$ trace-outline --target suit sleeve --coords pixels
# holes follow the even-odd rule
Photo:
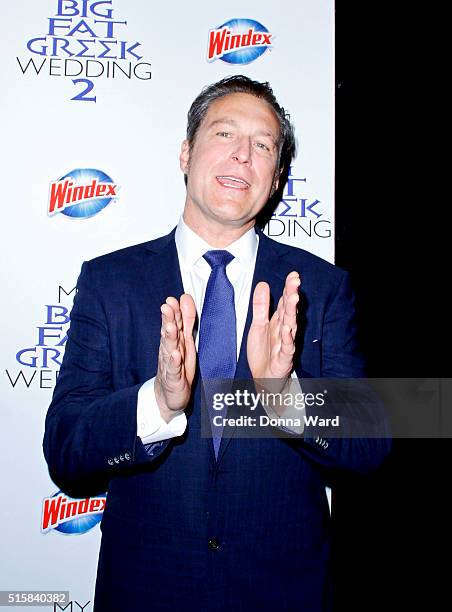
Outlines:
[[[111,478],[133,470],[136,466],[156,459],[167,446],[168,441],[144,446],[137,434],[137,397],[141,384],[117,390],[113,389],[108,321],[102,300],[94,287],[91,277],[89,263],[84,263],[77,285],[64,359],[46,419],[43,447],[50,474],[55,483],[66,493],[74,497],[86,496],[105,491]]]
[[[350,407],[341,402],[342,421],[353,423],[354,429],[348,438],[344,429],[341,438],[323,437],[321,432],[314,430],[312,434],[307,429],[298,446],[301,453],[323,467],[350,471],[364,474],[376,470],[390,452],[391,444],[388,425],[382,404],[378,400],[367,401],[369,390],[364,381],[355,381],[356,394],[361,393],[363,400],[358,407],[355,402]],[[332,291],[324,312],[321,343],[318,347],[321,351],[321,378],[336,379],[340,378],[363,379],[365,375],[364,361],[357,347],[354,295],[351,289],[348,273],[341,271],[339,281]],[[306,378],[303,382],[303,391],[309,391],[310,380]],[[357,426],[367,433],[361,437],[356,436]],[[314,394],[320,382],[312,381]]]

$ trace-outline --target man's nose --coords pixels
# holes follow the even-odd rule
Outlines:
[[[251,160],[251,140],[247,138],[243,138],[235,142],[235,146],[233,148],[232,158],[236,161],[243,163],[249,163]]]

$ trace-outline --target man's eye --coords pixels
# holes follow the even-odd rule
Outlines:
[[[230,132],[222,131],[216,133],[218,134],[216,135],[224,137],[229,137],[231,136]]]
[[[270,149],[265,143],[257,142],[256,145],[259,148],[268,151],[270,151]]]

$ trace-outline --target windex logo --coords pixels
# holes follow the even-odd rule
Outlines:
[[[84,533],[99,523],[106,504],[106,496],[95,497],[78,500],[73,499],[58,491],[56,494],[43,500],[43,504],[41,526],[41,530],[45,533],[51,530],[56,530],[63,533],[78,534]]]
[[[248,19],[233,19],[214,29],[209,32],[207,61],[212,61],[219,59],[228,63],[239,64],[247,64],[252,62],[265,52],[268,48],[272,46],[272,40],[273,34],[268,31],[263,25],[256,21]]]
[[[94,169],[76,169],[68,173],[57,180],[51,182],[48,209],[48,215],[52,216],[59,213],[76,218],[85,218],[93,216],[99,212],[117,197],[118,185],[104,172]]]

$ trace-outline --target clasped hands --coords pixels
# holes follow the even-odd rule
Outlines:
[[[257,284],[253,294],[253,317],[247,340],[247,360],[258,391],[263,390],[262,383],[273,379],[276,386],[271,389],[272,392],[280,392],[289,378],[293,365],[293,359],[297,326],[297,307],[299,300],[298,288],[301,282],[298,272],[288,273],[285,283],[284,290],[273,315],[269,321],[270,293],[269,285],[263,281]],[[192,297],[184,293],[179,300],[169,296],[161,307],[162,321],[157,373],[154,386],[156,399],[162,417],[167,423],[178,413],[186,408],[191,396],[191,390],[196,368],[196,350],[193,335],[193,329],[196,317],[196,308]]]

